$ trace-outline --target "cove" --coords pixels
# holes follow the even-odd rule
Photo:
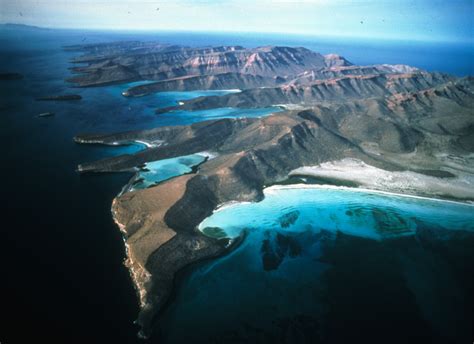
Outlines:
[[[466,341],[470,336],[471,313],[469,308],[474,281],[470,273],[474,267],[474,207],[468,204],[337,187],[292,185],[271,187],[264,190],[265,198],[257,203],[236,203],[223,206],[202,222],[198,228],[206,235],[233,238],[246,231],[246,237],[240,246],[228,255],[209,262],[204,262],[184,272],[172,304],[166,309],[158,322],[156,336],[165,343],[169,343],[207,339],[211,342],[264,342],[285,338],[290,342],[311,342],[334,343],[360,339],[370,342],[390,338],[389,342],[403,341],[407,332],[417,340],[437,343]]]
[[[380,240],[403,235],[414,235],[420,222],[433,226],[440,226],[447,229],[454,230],[474,231],[474,206],[468,204],[424,198],[381,193],[368,191],[362,192],[356,189],[320,186],[278,186],[266,188],[264,201],[253,203],[237,203],[228,205],[219,209],[201,223],[199,227],[204,234],[212,236],[224,236],[234,238],[245,228],[250,230],[264,226],[271,227],[278,227],[286,231],[297,232],[305,231],[309,228],[334,232],[340,231],[350,235]],[[209,229],[219,227],[221,231]]]
[[[207,160],[211,156],[207,153],[199,153],[190,155],[167,159],[160,160],[146,163],[135,175],[125,188],[127,192],[150,187],[168,179],[188,173],[192,172],[194,167],[195,167]]]

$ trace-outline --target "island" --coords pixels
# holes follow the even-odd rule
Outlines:
[[[243,109],[279,106],[282,111],[257,118],[226,118],[179,126],[150,128],[146,130],[117,133],[78,134],[74,140],[79,143],[108,144],[136,141],[164,143],[138,152],[80,164],[77,171],[84,173],[135,171],[148,162],[203,152],[212,152],[213,158],[205,161],[191,172],[159,183],[152,187],[119,194],[113,201],[112,214],[125,239],[128,266],[139,296],[141,310],[138,321],[142,337],[149,335],[152,325],[169,301],[180,271],[191,264],[225,254],[245,238],[232,239],[206,236],[196,227],[218,207],[229,202],[262,200],[265,186],[283,183],[293,176],[320,178],[333,183],[351,183],[378,190],[466,201],[474,201],[474,77],[461,78],[404,65],[386,65],[357,66],[336,54],[323,55],[304,48],[270,46],[255,48],[235,46],[207,47],[186,47],[149,42],[116,42],[67,47],[85,54],[73,59],[75,76],[68,80],[80,88],[136,81],[150,81],[130,88],[122,95],[133,98],[163,91],[222,90],[239,88],[241,92],[195,98],[156,112],[207,110],[229,107]]]
[[[37,118],[38,117],[50,117],[55,115],[55,113],[51,112],[46,112],[38,114]]]
[[[49,96],[39,97],[35,99],[38,101],[64,101],[77,100],[81,100],[82,98],[82,96],[74,94],[69,94],[65,95],[59,95]]]

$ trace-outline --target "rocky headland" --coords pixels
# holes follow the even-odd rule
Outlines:
[[[354,181],[367,187],[389,191],[395,189],[391,182],[395,180],[398,192],[473,201],[474,147],[474,77],[458,78],[440,73],[433,73],[402,65],[355,66],[339,55],[322,55],[304,48],[266,47],[247,49],[238,46],[191,48],[134,42],[69,47],[86,53],[72,61],[87,65],[72,69],[80,74],[69,80],[82,87],[140,80],[153,80],[149,83],[126,90],[125,96],[139,96],[161,91],[240,88],[242,92],[218,96],[202,97],[182,102],[178,106],[157,112],[180,110],[210,110],[223,107],[250,108],[280,105],[287,110],[259,118],[241,118],[214,120],[184,126],[162,127],[132,132],[76,135],[75,142],[113,144],[138,140],[164,143],[139,152],[82,164],[77,167],[80,172],[101,172],[132,171],[147,162],[206,151],[214,153],[215,157],[206,161],[194,172],[167,180],[151,188],[121,194],[113,202],[112,213],[125,237],[129,267],[140,297],[141,307],[139,321],[144,336],[150,333],[153,321],[169,300],[176,274],[191,263],[223,254],[233,246],[226,238],[218,240],[208,237],[197,230],[197,226],[221,204],[233,201],[260,201],[265,186],[285,181],[291,174]],[[376,172],[379,179],[367,180],[366,174]],[[418,179],[404,188],[406,178]],[[418,180],[427,177],[429,184]]]

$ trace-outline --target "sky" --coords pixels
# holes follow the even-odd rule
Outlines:
[[[289,33],[331,37],[335,36],[386,39],[438,41],[474,42],[474,0],[352,0],[210,0],[168,0],[162,1],[102,0],[0,0],[0,23],[15,23],[54,28],[104,29],[123,30],[245,32]]]

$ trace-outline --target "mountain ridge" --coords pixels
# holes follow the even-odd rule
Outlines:
[[[158,43],[120,42],[111,46],[100,44],[71,46],[65,49],[85,51],[84,55],[74,58],[71,62],[78,63],[87,63],[87,66],[73,67],[72,72],[82,73],[67,80],[82,87],[96,86],[110,83],[140,80],[153,80],[158,81],[186,76],[198,76],[231,73],[249,74],[261,77],[295,75],[310,69],[319,69],[336,66],[347,66],[352,64],[338,55],[322,55],[305,48],[299,47],[268,46],[253,48],[244,48],[240,46],[223,46],[217,47],[195,48],[163,45]],[[120,74],[115,71],[125,69],[129,70],[131,74]]]

